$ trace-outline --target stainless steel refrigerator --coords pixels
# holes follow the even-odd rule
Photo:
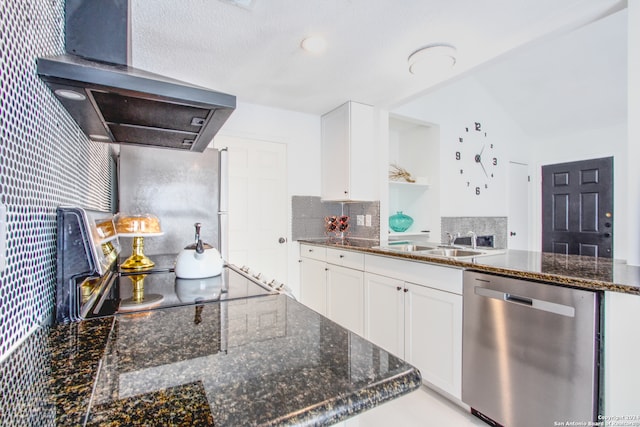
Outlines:
[[[227,219],[227,151],[208,148],[202,153],[146,147],[121,145],[118,164],[118,212],[125,214],[140,214],[149,213],[155,215],[160,219],[163,235],[144,239],[144,251],[145,255],[176,254],[186,246],[194,242],[194,225],[197,221],[202,224],[201,235],[203,240],[218,249],[226,261],[228,252]],[[123,255],[129,255],[131,251],[131,238],[121,238]]]

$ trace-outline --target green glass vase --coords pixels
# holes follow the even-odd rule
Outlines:
[[[402,213],[402,211],[398,211],[396,214],[389,217],[389,227],[395,232],[403,232],[407,230],[413,223],[413,219],[409,216]]]

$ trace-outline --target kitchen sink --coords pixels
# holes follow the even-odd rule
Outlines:
[[[385,250],[404,252],[416,252],[432,250],[437,249],[433,246],[426,246],[410,244],[392,244],[388,246],[380,247],[380,249]]]
[[[452,248],[439,248],[435,249],[429,250],[422,252],[429,255],[449,257],[458,258],[456,257],[461,257],[476,256],[485,254],[485,252],[464,249]]]
[[[413,244],[408,242],[404,242],[401,244],[391,244],[387,246],[381,246],[375,248],[384,251],[393,252],[410,253],[417,255],[431,256],[457,259],[502,253],[504,251],[497,251],[493,249],[485,251],[456,246],[441,245],[435,246],[429,246]]]

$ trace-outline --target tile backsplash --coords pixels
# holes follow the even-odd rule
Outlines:
[[[468,232],[472,231],[479,235],[495,235],[495,248],[503,249],[507,247],[507,217],[441,217],[441,242],[447,242],[447,232],[454,234],[458,233],[462,236],[467,236]]]
[[[346,215],[350,217],[349,223],[348,236],[354,238],[378,239],[380,232],[380,201],[346,203],[338,202],[322,201],[320,197],[314,196],[292,196],[292,240],[321,238],[326,237],[325,228],[325,217],[329,216]],[[359,226],[356,219],[356,215],[371,215],[371,226]]]

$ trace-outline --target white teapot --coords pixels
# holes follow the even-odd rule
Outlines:
[[[200,235],[201,223],[195,223],[195,243],[187,246],[179,253],[176,260],[175,269],[176,277],[186,279],[196,279],[216,276],[221,274],[223,268],[224,262],[218,250],[206,243],[202,242]]]

